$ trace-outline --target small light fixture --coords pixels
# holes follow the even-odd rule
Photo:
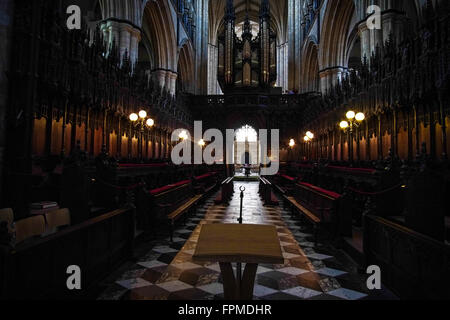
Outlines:
[[[147,112],[145,110],[141,110],[139,113],[139,117],[142,119],[145,119],[147,116]]]
[[[206,144],[204,140],[202,139],[200,140],[199,140],[198,144],[200,147],[204,147]]]
[[[136,122],[139,118],[139,117],[136,113],[132,113],[129,118],[130,118],[131,121]]]
[[[349,123],[346,121],[342,121],[340,124],[340,128],[343,129],[347,129],[349,127]]]
[[[306,131],[306,135],[311,141],[314,137],[314,134],[310,131],[308,131],[307,133]]]
[[[155,123],[156,122],[152,119],[151,118],[147,119],[146,123],[148,127],[153,127]]]
[[[295,140],[294,139],[290,139],[289,145],[292,149],[295,145]]]
[[[352,120],[355,119],[356,114],[355,113],[354,111],[348,111],[346,115],[346,116],[348,120]]]
[[[179,134],[179,138],[183,140],[187,140],[188,138],[187,132],[184,130]]]
[[[304,139],[305,142],[309,142],[310,140],[311,139],[307,136],[305,136]]]
[[[365,120],[365,116],[364,113],[360,112],[356,114],[355,119],[360,122],[364,121]]]

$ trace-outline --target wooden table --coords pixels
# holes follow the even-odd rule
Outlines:
[[[269,264],[284,264],[284,259],[282,253],[277,231],[275,226],[263,225],[217,224],[206,224],[202,226],[193,260],[200,262],[219,262],[222,273],[225,299],[230,300],[252,300],[255,280],[258,264],[262,263]],[[238,265],[236,278],[233,271],[232,263],[237,263]],[[247,264],[242,277],[240,276],[242,263]]]

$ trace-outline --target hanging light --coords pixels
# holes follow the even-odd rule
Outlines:
[[[360,122],[361,122],[365,120],[365,114],[361,112],[360,112],[356,114],[355,119]]]
[[[139,118],[139,117],[136,113],[132,113],[129,118],[130,120],[134,122],[138,120]]]
[[[202,139],[200,140],[199,140],[198,144],[200,147],[204,147],[206,144],[204,140]]]
[[[346,116],[348,120],[352,120],[354,119],[356,115],[354,111],[348,111],[346,115]]]
[[[306,135],[311,141],[314,137],[314,134],[310,131],[308,131],[307,133],[306,131]]]
[[[148,127],[153,127],[155,123],[156,122],[152,119],[151,118],[147,119],[146,123]]]
[[[305,136],[304,139],[305,142],[309,142],[311,139],[307,136]]]
[[[346,121],[342,121],[340,124],[340,128],[343,129],[347,129],[349,127],[349,123]]]

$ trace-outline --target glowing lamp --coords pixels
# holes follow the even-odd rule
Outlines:
[[[154,126],[155,122],[153,119],[149,118],[146,122],[146,123],[148,127],[152,127]]]
[[[352,120],[354,119],[356,115],[354,111],[348,111],[346,115],[346,116],[348,120]]]
[[[142,119],[145,119],[147,116],[147,112],[145,110],[141,110],[139,113],[139,117]]]
[[[198,145],[202,147],[204,147],[206,144],[204,140],[202,138],[200,141],[199,139]]]
[[[188,136],[186,131],[182,131],[179,135],[179,138],[183,140],[189,139],[188,138]]]
[[[136,113],[132,113],[129,118],[130,118],[130,120],[134,122],[138,120],[139,118],[139,117]]]
[[[295,145],[295,140],[294,139],[290,139],[289,145],[292,149]]]
[[[314,134],[312,132],[308,131],[306,134],[306,135],[311,141],[314,137]]]
[[[360,113],[362,112],[358,113],[357,113],[355,117],[356,120],[360,122],[363,122],[361,121],[365,120],[365,116],[364,113]]]
[[[341,129],[347,129],[349,127],[349,123],[346,121],[342,121],[340,124]]]

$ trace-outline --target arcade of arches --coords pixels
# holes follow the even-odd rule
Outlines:
[[[243,223],[276,225],[285,264],[260,266],[255,274],[254,299],[345,299],[450,298],[447,285],[450,280],[450,218],[449,214],[450,172],[449,43],[449,0],[3,0],[0,4],[0,178],[1,209],[0,214],[0,267],[0,297],[20,298],[27,294],[74,297],[60,288],[58,277],[30,276],[20,265],[41,264],[35,271],[60,269],[49,261],[68,261],[66,249],[82,256],[94,296],[106,299],[224,299],[220,266],[216,263],[196,263],[193,257],[202,224],[237,223],[240,201],[239,186],[245,186]],[[202,121],[202,133],[215,128],[228,140],[227,129],[235,130],[232,158],[214,148],[219,138],[197,140],[193,122]],[[173,165],[171,155],[179,141],[188,145],[193,157],[204,151],[215,155],[216,163]],[[382,289],[373,291],[366,287],[367,274],[356,271],[371,265],[382,266]],[[68,30],[66,8],[75,2],[82,10],[82,30]],[[260,169],[273,165],[280,167],[277,175],[263,176]],[[268,155],[262,155],[262,131],[268,131]],[[279,154],[270,135],[279,131]],[[370,28],[373,18],[380,21],[380,28]],[[181,128],[187,131],[177,137],[172,133]],[[222,164],[225,157],[237,164]]]

